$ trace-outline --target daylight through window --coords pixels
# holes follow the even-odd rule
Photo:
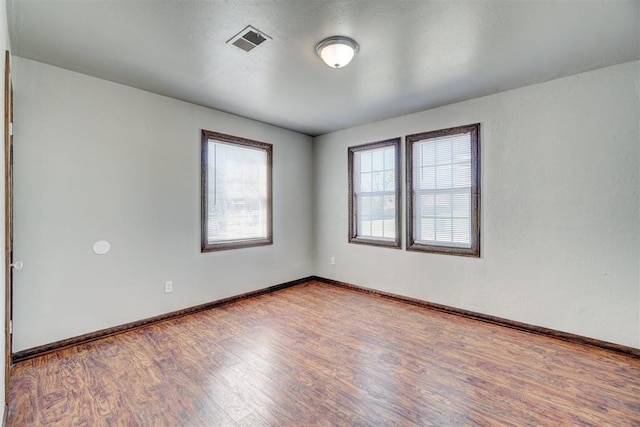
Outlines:
[[[415,135],[407,136],[408,166],[411,199],[409,249],[474,256],[479,256],[479,184],[478,139],[479,125],[472,125]]]
[[[202,153],[203,159],[203,205],[202,250],[206,251],[268,244],[272,243],[271,228],[271,161],[272,145],[208,131],[203,131]]]
[[[350,219],[349,241],[355,243],[362,243],[396,247],[400,247],[400,235],[399,210],[400,198],[399,175],[399,158],[400,138],[393,139],[349,148],[349,157]]]

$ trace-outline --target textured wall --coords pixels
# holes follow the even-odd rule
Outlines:
[[[316,275],[364,286],[640,348],[639,288],[640,233],[640,179],[639,86],[640,63],[636,61],[418,113],[320,136],[314,140],[314,254]],[[478,259],[409,252],[347,243],[347,147],[408,134],[474,123],[481,122],[482,191],[481,206],[482,257]],[[330,256],[336,256],[336,266],[329,265]]]
[[[14,349],[16,351],[312,275],[311,176],[312,138],[285,130],[24,59],[15,58],[16,145],[15,150],[15,255],[26,267],[15,276]],[[200,254],[200,132],[202,128],[273,143],[274,245]],[[92,244],[102,238],[111,242],[111,252],[101,257],[92,253]],[[174,292],[164,294],[165,280],[173,280]]]
[[[16,279],[15,351],[314,274],[387,291],[632,346],[640,347],[640,155],[638,61],[317,137],[312,145],[306,136],[23,59],[16,59],[16,256],[26,263]],[[474,122],[482,123],[482,259],[416,253],[347,243],[347,146]],[[201,254],[199,248],[199,130],[204,128],[274,143],[274,246]],[[112,252],[100,258],[91,252],[91,244],[102,238],[112,242]],[[174,293],[166,295],[161,291],[165,280],[174,280]],[[336,256],[336,266],[329,265],[330,256]]]

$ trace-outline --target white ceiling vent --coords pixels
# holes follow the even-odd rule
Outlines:
[[[243,50],[248,52],[261,44],[268,39],[272,40],[272,38],[261,31],[250,25],[245,28],[226,42],[230,43]]]

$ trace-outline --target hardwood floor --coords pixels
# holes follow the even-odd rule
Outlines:
[[[322,283],[312,282],[77,346],[18,363],[12,368],[8,425],[114,426],[341,425],[605,425],[640,426],[640,359],[518,331]]]

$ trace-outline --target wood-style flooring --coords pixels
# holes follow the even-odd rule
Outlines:
[[[315,282],[304,284],[41,356],[17,364],[11,370],[9,426],[236,426],[346,425],[351,426],[428,425],[521,425],[640,426],[640,359],[590,347],[582,346],[411,305],[374,295]]]

